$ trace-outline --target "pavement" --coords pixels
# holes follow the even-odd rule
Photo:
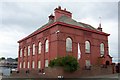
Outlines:
[[[0,74],[0,80],[2,79],[2,76]]]
[[[119,74],[117,73],[115,74],[103,75],[97,76],[87,77],[90,78],[120,78],[120,72]]]
[[[81,79],[86,80],[120,80],[120,73],[118,74],[113,74],[105,75],[95,76],[85,77],[81,77],[82,79],[77,78],[79,79],[69,79],[72,80],[83,80]],[[3,80],[8,80],[11,78],[8,77],[5,77],[4,75],[4,77],[0,76],[0,80],[3,78]],[[12,78],[10,79],[12,80],[17,80],[19,79]],[[27,80],[25,79],[19,78],[21,79],[18,80]],[[65,79],[60,79],[63,80],[67,80]],[[33,78],[32,80],[34,80]],[[8,78],[9,79],[7,79],[7,78]],[[31,80],[31,79],[30,78],[30,80]],[[45,78],[45,80],[46,80],[46,79]]]

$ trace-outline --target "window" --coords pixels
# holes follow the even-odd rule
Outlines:
[[[30,46],[28,46],[28,57],[30,54]]]
[[[35,44],[33,44],[33,55],[35,55]]]
[[[24,48],[24,56],[26,56],[26,48]]]
[[[48,60],[45,60],[45,67],[48,67]]]
[[[30,66],[30,63],[28,62],[27,67],[29,70]]]
[[[72,42],[71,38],[67,38],[66,41],[66,51],[72,51]]]
[[[22,68],[22,63],[20,62],[19,68]]]
[[[41,66],[41,61],[38,61],[38,67],[40,70]]]
[[[23,62],[23,68],[25,68],[25,62]]]
[[[106,65],[110,65],[110,62],[108,61],[106,61]]]
[[[39,43],[38,50],[38,54],[42,53],[41,52],[41,50],[42,46],[40,45],[42,45],[40,41]]]
[[[46,40],[45,45],[45,52],[48,52],[49,48],[49,42],[50,41]]]
[[[35,67],[35,63],[36,62],[32,61],[32,66],[33,70]]]
[[[85,63],[86,63],[85,66],[86,64],[85,68],[88,70],[92,69],[91,68],[91,65],[90,60],[86,60]]]
[[[104,44],[102,42],[100,45],[100,50],[101,58],[104,54]]]
[[[20,49],[20,57],[22,57],[22,49]]]
[[[86,60],[86,66],[91,66],[90,61],[91,60]]]
[[[90,43],[91,42],[87,41],[85,43],[85,51],[86,53],[90,53]]]

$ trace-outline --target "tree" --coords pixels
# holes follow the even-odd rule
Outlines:
[[[15,58],[16,61],[18,61],[18,58]]]
[[[59,66],[63,67],[65,71],[72,72],[76,71],[78,69],[79,65],[76,58],[72,56],[64,56],[66,57],[62,57],[52,60],[51,60],[49,65],[50,67]]]
[[[1,60],[5,60],[5,57],[1,57]]]

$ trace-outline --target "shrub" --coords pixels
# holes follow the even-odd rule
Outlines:
[[[72,72],[76,71],[78,69],[78,65],[79,65],[77,61],[77,59],[72,56],[66,56],[64,57],[59,58],[52,60],[51,60],[49,65],[50,67],[59,66],[63,67],[65,71]]]

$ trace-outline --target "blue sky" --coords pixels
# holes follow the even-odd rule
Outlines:
[[[103,31],[110,34],[109,39],[109,52],[112,57],[113,55],[113,60],[115,63],[118,59],[118,3],[117,1],[119,0],[109,0],[109,3],[108,0],[105,1],[101,0],[89,0],[85,0],[81,2],[77,0],[72,0],[68,2],[68,0],[56,2],[55,0],[50,1],[50,0],[39,1],[37,0],[36,1],[30,0],[22,1],[24,0],[18,1],[20,0],[5,0],[1,0],[0,3],[0,57],[4,56],[5,57],[13,57],[13,58],[17,57],[18,53],[18,45],[17,41],[23,38],[29,34],[36,30],[47,22],[48,22],[48,16],[52,13],[54,13],[54,9],[60,5],[63,8],[65,8],[71,12],[72,12],[73,19],[89,24],[96,28],[98,27],[99,23],[99,17],[103,18],[101,20]]]

